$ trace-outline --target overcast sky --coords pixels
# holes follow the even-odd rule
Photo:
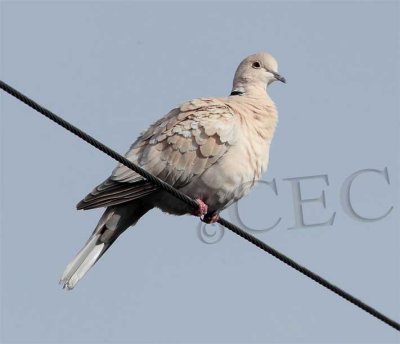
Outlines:
[[[244,57],[258,51],[270,51],[278,60],[280,73],[288,79],[288,84],[273,84],[268,91],[278,106],[280,119],[271,150],[270,167],[263,179],[275,184],[263,184],[239,204],[240,219],[257,237],[400,322],[399,145],[399,2],[393,2],[203,2],[71,2],[1,2],[1,78],[123,154],[143,129],[182,101],[201,96],[221,96],[229,94],[235,68]],[[64,268],[88,238],[103,210],[75,211],[75,204],[110,173],[116,163],[11,97],[1,93],[1,338],[3,343],[80,343],[93,342],[166,343],[371,342],[387,343],[400,341],[399,333],[228,231],[219,241],[212,227],[200,236],[196,217],[174,217],[153,210],[133,229],[124,234],[72,292],[64,292],[57,283]],[[298,210],[299,197],[318,200],[304,204],[301,215]],[[225,211],[224,216],[238,223],[232,211]],[[270,231],[256,231],[271,226],[280,218],[280,222]],[[302,191],[296,194],[298,181]]]

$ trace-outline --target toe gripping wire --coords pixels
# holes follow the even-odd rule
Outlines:
[[[197,209],[198,203],[194,200],[160,179],[154,176],[142,168],[138,166],[88,134],[42,106],[4,82],[0,80],[0,88],[43,115],[104,153],[137,173],[155,185],[174,196],[194,209]],[[218,223],[230,230],[249,242],[316,282],[326,288],[388,325],[400,332],[400,324],[337,286],[276,250],[262,241],[251,235],[239,227],[221,217],[220,216]]]

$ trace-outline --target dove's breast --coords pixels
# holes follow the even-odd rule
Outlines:
[[[189,193],[199,195],[209,206],[209,210],[221,210],[246,195],[259,179],[268,166],[270,144],[274,133],[277,122],[277,116],[275,107],[251,107],[247,107],[247,112],[236,109],[237,117],[238,140],[220,160],[201,175],[195,182],[188,185]]]

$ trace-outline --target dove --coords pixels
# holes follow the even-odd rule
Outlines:
[[[278,63],[270,53],[260,52],[249,56],[242,61],[235,72],[232,91],[229,96],[216,98],[199,98],[184,102],[153,124],[137,138],[126,154],[126,158],[197,201],[199,207],[195,211],[181,201],[150,183],[138,174],[121,164],[117,165],[110,176],[77,204],[77,209],[106,208],[92,234],[85,245],[67,266],[60,281],[64,288],[72,289],[111,246],[124,231],[137,223],[139,219],[153,208],[158,208],[167,213],[177,215],[192,214],[200,217],[206,223],[218,222],[219,212],[245,196],[259,179],[268,166],[270,146],[278,120],[276,106],[267,93],[267,86],[276,81],[287,82],[278,72]]]

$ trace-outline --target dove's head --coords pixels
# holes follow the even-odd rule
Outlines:
[[[270,54],[265,52],[261,52],[249,56],[242,61],[238,67],[235,74],[232,93],[234,95],[238,95],[260,91],[265,92],[267,86],[274,81],[279,81],[286,83],[286,79],[278,73],[278,65],[276,59]]]

